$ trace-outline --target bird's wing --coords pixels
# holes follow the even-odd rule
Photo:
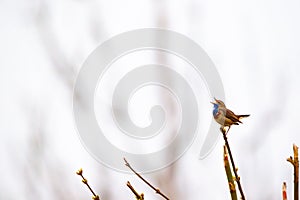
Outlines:
[[[241,121],[240,121],[238,116],[234,114],[234,112],[226,108],[221,108],[220,111],[221,109],[226,118],[230,119],[232,122],[237,122],[241,123]]]

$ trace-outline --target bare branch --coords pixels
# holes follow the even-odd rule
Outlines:
[[[241,199],[244,200],[245,200],[245,195],[244,195],[240,181],[240,178],[237,173],[237,167],[236,169],[235,165],[231,151],[228,141],[227,136],[227,134],[229,130],[228,128],[227,131],[226,131],[224,127],[221,127],[220,129],[223,135],[223,136],[227,150],[228,150],[229,155],[233,170],[238,187],[239,190],[241,195]]]
[[[224,146],[224,155],[223,153],[224,161],[224,165],[226,174],[229,187],[230,191],[231,197],[232,200],[237,200],[237,196],[236,191],[234,179],[232,175],[232,173],[230,165],[228,158],[228,154],[226,146]]]
[[[130,183],[128,180],[127,185],[134,194],[135,195],[137,200],[144,200],[144,194],[143,193],[139,194]]]
[[[287,189],[286,182],[283,182],[282,190],[282,194],[283,200],[287,200],[287,190],[286,192]]]
[[[298,148],[294,143],[293,145],[293,149],[294,157],[290,156],[287,160],[289,162],[293,165],[294,169],[294,200],[298,200],[299,198],[299,165],[298,152]]]
[[[75,173],[80,176],[81,176],[82,180],[82,181],[89,189],[93,195],[92,199],[95,200],[100,200],[100,197],[97,195],[95,193],[92,189],[88,183],[87,179],[85,179],[83,175],[83,171],[84,170],[80,169]]]
[[[157,188],[156,188],[150,183],[146,180],[138,173],[132,168],[125,158],[124,159],[125,165],[134,173],[142,180],[150,187],[154,190],[155,190],[155,192],[163,197],[167,200],[169,200],[169,198],[165,195]]]

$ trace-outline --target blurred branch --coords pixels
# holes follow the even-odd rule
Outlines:
[[[137,200],[144,200],[144,194],[143,193],[139,194],[138,193],[130,183],[128,180],[127,185],[132,192],[133,192],[136,197]]]
[[[55,30],[51,22],[52,16],[53,15],[44,1],[40,6],[40,10],[36,18],[36,22],[38,30],[39,35],[44,48],[49,58],[49,60],[52,64],[56,74],[60,77],[63,83],[68,87],[70,91],[72,91],[76,74],[76,70],[74,62],[66,55],[65,48],[61,41],[60,43],[59,36],[53,31]]]
[[[282,190],[282,194],[283,200],[287,200],[287,193],[286,188],[287,190],[286,183],[287,182],[283,182]]]
[[[245,198],[242,188],[240,181],[240,178],[237,173],[237,167],[236,169],[235,165],[231,151],[228,141],[227,136],[227,134],[229,130],[228,128],[227,131],[226,131],[224,127],[221,127],[220,129],[223,135],[223,136],[227,150],[228,150],[229,155],[233,170],[238,187],[239,190],[241,195],[241,199],[244,200],[245,200]]]
[[[92,189],[88,183],[87,179],[85,179],[83,175],[83,171],[84,170],[80,169],[75,173],[80,176],[81,176],[82,180],[82,181],[89,189],[93,195],[92,199],[95,200],[100,200],[100,197],[97,195],[95,193]]]
[[[227,146],[223,146],[224,148],[224,152],[223,157],[224,155],[224,161],[225,171],[226,173],[229,186],[231,197],[232,200],[237,200],[237,196],[236,191],[234,179],[232,175],[232,173],[230,165],[228,158],[228,153],[226,147]]]
[[[298,152],[298,148],[294,143],[293,145],[294,159],[291,155],[288,159],[287,157],[287,161],[291,163],[293,165],[294,169],[294,200],[298,200],[299,198],[299,165]]]
[[[156,193],[160,195],[167,200],[169,200],[169,198],[165,195],[157,188],[156,188],[150,183],[146,180],[138,173],[132,168],[125,158],[124,159],[125,165],[134,173],[142,180],[151,188],[154,190],[155,190]]]

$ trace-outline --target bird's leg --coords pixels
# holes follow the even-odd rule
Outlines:
[[[220,129],[220,130],[222,133],[227,135],[227,134],[229,131],[231,127],[232,126],[226,126],[228,127],[227,130],[226,130],[225,126],[221,126]]]
[[[226,136],[229,131],[231,127],[232,126],[228,126],[228,128],[226,132]]]

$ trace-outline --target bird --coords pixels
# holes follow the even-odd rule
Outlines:
[[[213,116],[216,122],[220,124],[221,126],[221,131],[224,132],[224,128],[226,127],[228,128],[227,131],[228,132],[231,126],[234,125],[238,125],[242,123],[241,120],[243,118],[251,116],[249,114],[241,115],[236,115],[234,112],[227,108],[223,101],[214,98],[215,102],[210,102],[214,105],[213,110]]]

